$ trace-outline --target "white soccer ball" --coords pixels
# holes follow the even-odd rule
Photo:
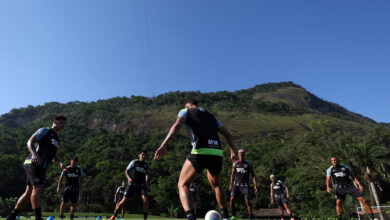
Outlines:
[[[220,213],[215,210],[211,210],[207,212],[205,216],[205,220],[222,220],[222,218],[220,214]]]

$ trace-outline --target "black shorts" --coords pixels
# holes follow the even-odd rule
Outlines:
[[[24,168],[27,178],[26,184],[30,186],[32,186],[44,184],[45,180],[45,172],[46,170],[39,165],[35,165],[30,163],[31,164],[24,164]]]
[[[142,196],[146,195],[146,191],[145,186],[141,185],[131,184],[129,184],[126,188],[124,195],[127,199],[128,198],[132,196],[134,195],[132,194],[136,194],[138,196]]]
[[[361,197],[364,195],[353,185],[350,186],[345,188],[336,188],[336,191],[335,196],[336,200],[345,200],[347,194],[348,194],[354,197],[355,199],[359,197]]]
[[[275,204],[279,206],[284,206],[282,205],[287,203],[287,198],[283,195],[285,194],[275,194]]]
[[[220,174],[220,173],[222,169],[222,158],[221,156],[209,155],[189,154],[187,158],[191,163],[195,169],[197,173],[201,173],[204,169],[206,169],[213,175]]]
[[[249,186],[243,187],[245,186],[235,186],[232,188],[231,195],[232,197],[236,197],[238,194],[242,194],[244,197],[244,199],[250,199],[249,188]]]
[[[66,203],[69,201],[73,204],[77,203],[78,201],[79,195],[79,191],[77,190],[64,190],[63,194],[62,195],[62,200],[65,204]]]

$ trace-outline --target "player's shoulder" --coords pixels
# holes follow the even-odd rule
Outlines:
[[[252,162],[248,160],[244,161],[249,165],[251,166],[252,164]]]
[[[41,138],[47,134],[49,133],[50,129],[51,128],[46,127],[42,127],[40,128],[35,132],[33,136],[40,138]]]
[[[339,165],[349,170],[351,170],[351,169],[348,165],[344,164]]]
[[[335,166],[329,166],[331,167],[327,168],[327,171],[331,171],[334,167]]]
[[[277,183],[282,184],[283,182],[281,180],[277,180]]]

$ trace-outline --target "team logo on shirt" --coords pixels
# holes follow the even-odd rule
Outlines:
[[[217,140],[208,139],[208,145],[214,145],[218,146],[219,145]]]
[[[68,172],[67,177],[74,178],[76,178],[80,175],[73,173],[69,173]]]
[[[137,167],[135,168],[137,172],[146,173],[146,169],[143,167]]]
[[[336,172],[338,173],[334,173],[335,177],[344,177],[348,175],[344,172]]]
[[[247,170],[244,168],[236,168],[237,172],[240,173],[247,173]]]

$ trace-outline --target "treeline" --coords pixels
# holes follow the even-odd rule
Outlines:
[[[390,138],[390,128],[379,125],[359,115],[351,113],[339,106],[311,97],[307,92],[307,105],[293,105],[283,100],[268,100],[260,94],[272,94],[284,89],[304,89],[291,82],[260,85],[250,89],[233,92],[202,93],[198,92],[172,92],[152,98],[133,96],[129,98],[120,97],[88,103],[74,102],[63,104],[52,102],[41,106],[16,109],[0,117],[0,211],[1,216],[15,204],[13,198],[22,195],[25,185],[25,176],[22,165],[27,154],[26,143],[31,134],[40,127],[50,126],[50,119],[54,113],[61,113],[69,118],[67,126],[60,134],[61,146],[57,154],[68,164],[71,156],[75,155],[79,156],[79,164],[85,170],[84,187],[78,207],[80,212],[112,212],[114,207],[113,200],[115,190],[125,178],[124,171],[128,163],[135,158],[140,148],[149,151],[148,161],[151,165],[150,205],[152,214],[171,216],[177,215],[184,216],[180,203],[176,186],[181,167],[190,149],[188,137],[184,131],[171,142],[168,154],[158,162],[152,160],[154,152],[162,141],[186,98],[191,97],[198,99],[203,107],[216,114],[225,126],[232,131],[239,148],[244,148],[247,152],[247,159],[253,163],[258,180],[260,192],[253,196],[252,202],[254,209],[271,207],[269,195],[269,175],[274,174],[288,185],[290,189],[292,210],[302,217],[334,216],[335,212],[333,195],[327,195],[325,185],[325,169],[330,166],[329,155],[338,154],[343,162],[349,164],[364,183],[375,182],[383,202],[390,201],[386,193],[390,190],[388,177]],[[43,211],[59,211],[60,197],[55,191],[60,169],[54,165],[48,171],[43,203]],[[200,187],[199,214],[204,214],[207,210],[218,208],[213,193],[204,175],[198,178],[197,183]],[[228,155],[228,150],[225,146],[224,168],[222,173],[224,186],[227,191],[231,165]],[[132,198],[126,207],[130,213],[141,212],[141,201],[137,198]],[[349,215],[358,204],[348,198],[345,204],[345,215]],[[243,202],[239,207],[239,216],[246,217]],[[373,171],[370,175],[364,172],[363,166],[371,166]],[[329,112],[321,112],[319,106],[328,105]],[[370,200],[370,190],[364,192]],[[377,162],[368,164],[371,160]]]

